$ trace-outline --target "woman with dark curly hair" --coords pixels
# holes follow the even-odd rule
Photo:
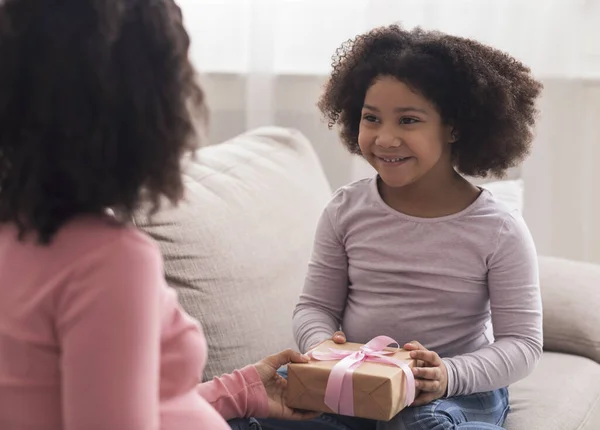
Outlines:
[[[164,197],[176,204],[183,192],[180,158],[195,145],[193,116],[204,111],[203,94],[195,81],[195,72],[188,59],[189,38],[182,24],[181,12],[172,0],[3,0],[0,9],[0,428],[8,430],[173,430],[230,428],[224,420],[247,415],[301,418],[307,416],[284,406],[285,381],[275,373],[279,365],[307,360],[298,353],[286,351],[211,382],[199,384],[206,355],[205,339],[194,321],[179,308],[174,292],[166,287],[158,246],[127,222],[144,199],[156,208]]]
[[[303,352],[326,339],[364,343],[381,334],[400,341],[424,365],[413,369],[419,394],[412,405],[386,424],[328,415],[310,429],[500,429],[509,410],[507,386],[531,373],[542,353],[542,315],[535,245],[521,215],[499,202],[491,193],[473,185],[462,176],[500,175],[523,160],[529,150],[536,111],[535,102],[542,88],[524,65],[504,53],[471,40],[422,29],[407,31],[395,25],[372,30],[341,46],[334,58],[333,71],[319,104],[331,127],[338,125],[346,148],[368,161],[378,173],[374,177],[356,182],[338,190],[320,220],[304,290],[294,314],[295,337]],[[265,428],[300,428],[296,425],[265,422]]]

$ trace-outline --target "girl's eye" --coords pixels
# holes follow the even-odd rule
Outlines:
[[[369,114],[365,114],[362,118],[368,122],[378,122],[378,120],[376,116]]]
[[[406,117],[401,119],[400,122],[402,124],[410,125],[419,122],[419,120],[415,118]]]

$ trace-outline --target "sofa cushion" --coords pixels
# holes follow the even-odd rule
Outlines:
[[[600,364],[600,265],[570,261],[558,258],[546,257],[540,257],[540,284],[543,304],[544,332],[544,346],[546,350],[569,353],[589,357]]]
[[[166,206],[149,220],[140,216],[135,219],[136,224],[157,241],[164,256],[166,280],[177,290],[182,307],[200,322],[208,342],[209,358],[204,377],[210,378],[254,362],[269,354],[294,346],[291,322],[291,315],[303,285],[317,221],[332,193],[312,146],[302,134],[294,130],[271,127],[251,131],[227,142],[202,148],[197,152],[195,160],[187,160],[185,170],[186,200],[176,208]]]
[[[530,376],[509,387],[511,409],[504,427],[510,430],[597,430],[600,426],[600,364],[583,357],[558,353],[545,352],[539,364]]]

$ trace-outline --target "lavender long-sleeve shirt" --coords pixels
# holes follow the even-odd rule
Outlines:
[[[405,215],[387,206],[378,193],[377,177],[352,183],[336,193],[320,219],[304,289],[294,313],[295,338],[302,352],[330,336],[341,327],[350,341],[363,343],[378,335],[389,335],[402,344],[415,339],[443,357],[448,370],[448,396],[464,395],[501,388],[521,379],[531,372],[542,354],[542,314],[536,250],[527,226],[518,212],[512,211],[484,190],[473,204],[457,214],[438,218],[419,218]],[[493,325],[493,338],[487,329]]]

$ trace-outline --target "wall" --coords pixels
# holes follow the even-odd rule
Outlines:
[[[521,174],[525,181],[525,216],[541,254],[557,256],[600,263],[600,223],[596,221],[600,210],[600,81],[589,80],[545,79],[543,97],[540,103],[541,116],[536,129],[536,139],[532,154],[519,171],[510,174]],[[271,124],[298,128],[311,139],[333,188],[338,187],[370,173],[361,160],[349,154],[338,140],[336,132],[329,130],[320,117],[316,105],[325,77],[309,75],[280,75],[273,78],[257,75],[211,74],[200,77],[206,90],[211,112],[211,127],[209,135],[211,142],[219,142],[255,126]],[[259,106],[252,106],[247,100],[256,100],[257,95],[266,101]]]

